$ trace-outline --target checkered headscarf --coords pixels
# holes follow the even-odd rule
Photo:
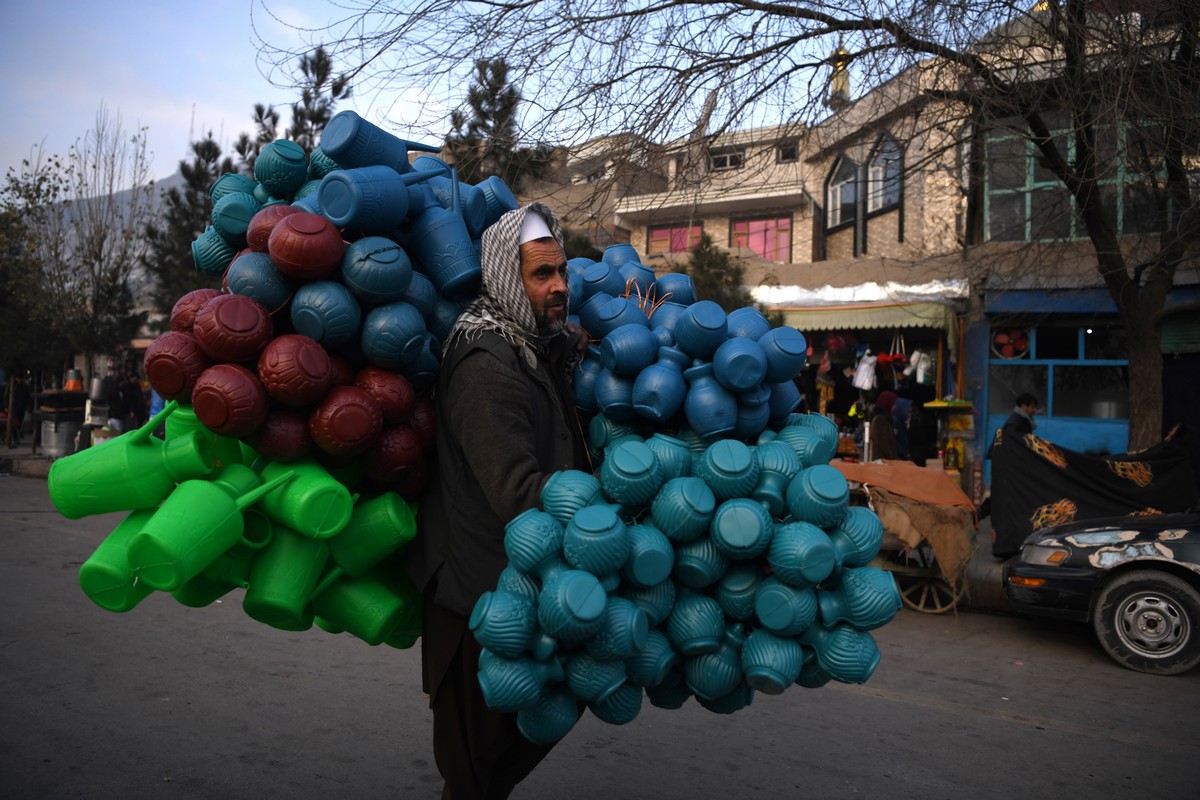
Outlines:
[[[447,351],[460,335],[469,339],[483,330],[493,330],[511,344],[524,350],[527,358],[536,358],[536,353],[544,351],[548,341],[547,337],[539,335],[535,316],[525,289],[520,269],[519,238],[525,216],[532,211],[542,214],[560,247],[563,243],[562,227],[554,214],[546,205],[535,201],[522,208],[507,212],[495,223],[484,231],[482,241],[482,286],[479,296],[460,314],[446,342]]]

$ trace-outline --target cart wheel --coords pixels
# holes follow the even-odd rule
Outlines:
[[[923,543],[917,548],[908,552],[901,550],[891,554],[885,567],[894,574],[901,596],[902,602],[906,607],[922,613],[942,614],[955,608],[965,589],[963,585],[955,586],[946,580],[937,564],[929,544]]]

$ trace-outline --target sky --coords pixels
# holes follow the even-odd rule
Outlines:
[[[281,113],[280,132],[288,125],[290,104],[299,98],[295,89],[276,88],[260,73],[253,33],[280,44],[298,42],[295,34],[262,11],[262,0],[207,0],[184,3],[173,0],[16,0],[0,4],[0,177],[29,156],[35,144],[46,154],[65,155],[69,147],[95,127],[97,113],[103,104],[111,116],[118,114],[128,135],[145,126],[152,160],[151,176],[159,181],[176,172],[179,162],[189,157],[189,145],[210,129],[226,154],[232,155],[232,143],[241,132],[253,133],[252,115],[254,103],[274,104]],[[269,0],[270,10],[286,21],[320,25],[333,10],[327,0]],[[419,94],[410,91],[389,114],[398,134],[433,143],[437,141],[405,132],[404,114],[420,116]],[[380,124],[378,108],[391,106],[394,98],[363,96],[339,103],[336,110],[351,109]]]

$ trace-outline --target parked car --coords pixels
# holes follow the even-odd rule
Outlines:
[[[1179,513],[1094,519],[1038,529],[1024,540],[1020,553],[1004,564],[1004,581],[1010,607],[1017,612],[1091,623],[1103,648],[1115,661],[1132,670],[1159,675],[1179,675],[1200,664],[1200,512]]]

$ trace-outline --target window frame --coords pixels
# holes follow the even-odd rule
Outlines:
[[[775,161],[779,164],[784,164],[797,163],[800,159],[800,144],[798,139],[788,139],[779,142],[775,148]],[[784,148],[793,148],[795,154],[790,157],[784,157]]]
[[[723,172],[740,170],[745,166],[746,148],[737,146],[711,147],[708,152],[709,167],[714,172]],[[719,165],[718,159],[723,160],[723,164]]]
[[[904,150],[898,141],[889,134],[885,133],[880,135],[871,151],[866,168],[866,212],[868,216],[885,213],[900,207],[903,203],[904,191],[903,167],[904,163]],[[895,153],[893,175],[888,175],[888,161],[881,162],[885,148]],[[895,199],[889,202],[882,202],[890,180],[895,186]]]
[[[859,200],[858,191],[860,180],[860,165],[845,153],[840,153],[835,159],[828,176],[825,187],[826,209],[826,232],[832,232],[854,225],[857,217]],[[855,209],[847,218],[842,219],[842,210],[847,204],[842,202],[845,186],[851,186],[853,193],[850,205]],[[839,172],[848,175],[844,179],[838,180]]]
[[[692,223],[683,222],[651,225],[647,226],[646,237],[646,248],[647,256],[665,256],[691,252],[699,243],[704,232],[703,221]],[[654,234],[661,231],[668,232],[667,240],[668,244],[667,249],[663,251],[653,249]],[[683,232],[689,239],[688,247],[678,250],[674,249],[677,231]]]
[[[1045,242],[1087,240],[1088,234],[1073,197],[1060,180],[1041,167],[1034,145],[1024,133],[999,120],[984,134],[983,241]],[[1170,208],[1170,198],[1163,194],[1167,206],[1159,211],[1158,230],[1136,230],[1137,218],[1130,191],[1145,188],[1152,196],[1156,186],[1161,191],[1166,178],[1165,164],[1159,164],[1152,177],[1131,165],[1130,141],[1135,133],[1155,126],[1151,121],[1125,121],[1097,125],[1097,133],[1115,132],[1113,139],[1113,172],[1097,180],[1098,188],[1112,196],[1109,207],[1116,236],[1153,236],[1165,229],[1166,216]],[[1020,186],[994,188],[993,181],[997,162],[993,156],[994,148],[1013,145],[1020,142],[1024,151],[1022,170],[1025,179]],[[1041,235],[1038,226],[1045,226],[1046,216],[1036,205],[1038,199],[1055,195],[1067,203],[1064,235]],[[1069,119],[1063,118],[1051,128],[1051,135],[1059,141],[1063,156],[1070,162],[1074,162],[1076,144]],[[993,218],[994,205],[1010,203],[1016,211],[1002,220]],[[1016,232],[1015,236],[999,236],[1006,232]],[[1006,223],[1019,223],[1009,228]]]
[[[730,247],[745,247],[766,260],[775,263],[792,263],[792,249],[794,242],[795,221],[793,214],[778,214],[774,215],[761,215],[750,217],[743,217],[730,219],[729,226],[729,239]],[[786,245],[782,248],[784,259],[781,261],[754,250],[751,241],[752,231],[748,228],[754,223],[772,223],[777,224],[784,221],[787,223],[786,234]],[[744,234],[745,242],[740,244],[737,240],[739,235],[735,228],[740,225],[746,225],[747,229]],[[777,243],[779,227],[772,228],[776,242],[774,253],[779,254],[781,249]]]
[[[1128,369],[1129,361],[1127,351],[1123,357],[1110,355],[1089,355],[1088,338],[1095,329],[1098,335],[1111,335],[1120,331],[1120,327],[1115,321],[1091,322],[1072,320],[1063,320],[1029,326],[1028,330],[1030,343],[1029,350],[1017,357],[1005,358],[993,352],[988,353],[988,413],[994,415],[1007,413],[1007,402],[1013,390],[1007,388],[1014,382],[1000,379],[1003,374],[1022,374],[1041,377],[1032,383],[1024,381],[1022,389],[1031,389],[1039,399],[1042,414],[1047,418],[1060,420],[1091,419],[1091,415],[1068,413],[1063,406],[1076,399],[1064,390],[1062,382],[1071,373],[1082,375],[1081,370]],[[1064,351],[1058,354],[1040,353],[1039,348],[1039,333],[1046,328],[1065,330],[1074,329],[1073,337],[1069,336],[1062,340],[1075,339],[1074,356]],[[1128,422],[1128,403],[1118,401],[1117,407],[1123,414],[1110,419]],[[1004,328],[993,321],[990,325],[989,336]],[[1119,336],[1113,341],[1120,342]]]

